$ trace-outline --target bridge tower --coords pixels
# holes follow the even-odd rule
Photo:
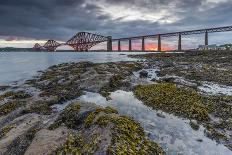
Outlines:
[[[161,47],[162,49],[161,44],[161,35],[159,33],[158,38],[158,51],[162,51],[162,50]]]
[[[178,51],[182,51],[182,37],[180,32],[179,34],[178,38],[179,36],[178,41]]]
[[[145,51],[145,37],[142,37],[142,51]]]
[[[48,40],[43,47],[49,51],[50,52],[54,52],[58,46],[62,45],[61,44],[54,40]]]
[[[118,43],[118,51],[121,51],[121,40],[119,38]]]
[[[133,39],[129,38],[129,51],[132,51],[132,40]]]
[[[44,48],[40,45],[41,44],[36,43],[33,48],[33,50],[40,51]]]
[[[107,47],[107,51],[110,52],[113,50],[112,47],[112,36],[108,36]]]
[[[207,47],[208,43],[208,31],[206,29],[205,36],[205,44]]]

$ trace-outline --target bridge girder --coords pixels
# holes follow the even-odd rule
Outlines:
[[[43,47],[49,51],[55,51],[57,47],[61,45],[61,44],[54,40],[48,40],[44,45]]]
[[[75,51],[87,51],[94,46],[100,43],[105,42],[109,40],[109,38],[104,36],[99,35],[86,32],[81,32],[79,33],[78,33],[65,43],[67,44],[65,45],[69,45],[74,48]]]
[[[34,50],[38,51],[43,49],[43,46],[39,45],[41,44],[36,43],[33,48]]]

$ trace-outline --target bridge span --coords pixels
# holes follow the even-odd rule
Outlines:
[[[162,51],[162,38],[166,38],[176,36],[178,37],[178,51],[182,51],[182,36],[198,34],[204,34],[205,45],[209,45],[209,33],[223,32],[232,31],[232,26],[227,26],[223,27],[217,27],[213,28],[201,29],[185,31],[166,33],[157,34],[151,35],[137,36],[124,38],[112,39],[112,37],[111,36],[107,36],[107,37],[99,35],[86,32],[81,32],[72,37],[72,38],[65,43],[59,43],[54,40],[48,40],[43,47],[38,44],[35,44],[34,49],[39,50],[44,48],[45,49],[49,51],[55,51],[57,47],[61,46],[62,45],[68,45],[74,48],[75,51],[87,51],[91,49],[94,46],[98,44],[103,42],[107,42],[107,51],[112,51],[112,45],[113,41],[118,43],[118,47],[117,51],[121,51],[121,41],[128,41],[128,50],[131,51],[132,49],[132,40],[142,40],[142,46],[141,51],[145,51],[146,43],[146,39],[151,38],[157,39],[158,43],[157,42],[158,51]]]

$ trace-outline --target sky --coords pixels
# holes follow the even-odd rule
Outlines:
[[[0,17],[1,21],[0,28],[0,47],[31,47],[37,42],[42,45],[49,39],[53,39],[62,42],[66,41],[79,32],[85,31],[115,38],[171,32],[206,28],[232,25],[232,0],[0,0]],[[232,32],[222,33],[210,34],[209,44],[232,43]],[[196,47],[204,41],[203,35],[183,37],[183,47],[190,48]],[[177,38],[173,37],[168,39],[163,39],[163,47],[167,49],[177,47]],[[157,40],[146,40],[146,49],[156,49]],[[134,49],[141,49],[141,40],[133,41]],[[123,48],[128,48],[126,43],[122,43]],[[104,44],[94,48],[105,48]],[[115,42],[112,47],[116,48]]]

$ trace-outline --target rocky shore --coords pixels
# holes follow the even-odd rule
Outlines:
[[[199,130],[200,126],[204,126],[204,131],[206,136],[231,149],[232,147],[231,135],[232,127],[232,97],[229,89],[232,79],[232,53],[219,51],[221,52],[198,52],[174,53],[168,53],[137,55],[129,56],[135,58],[139,58],[138,62],[93,63],[88,62],[74,63],[66,63],[53,66],[44,71],[40,71],[37,76],[16,87],[5,86],[1,87],[0,104],[0,154],[26,154],[28,155],[37,154],[149,154],[160,155],[165,154],[165,150],[158,142],[151,140],[142,125],[132,117],[123,115],[118,110],[110,106],[102,107],[92,103],[76,100],[87,92],[98,93],[107,100],[111,100],[111,93],[120,90],[131,92],[146,106],[158,111],[168,113],[183,119],[190,120],[189,127],[193,130]],[[219,91],[210,89],[208,85],[217,86],[226,91]],[[160,118],[165,119],[165,116],[161,113],[157,113]],[[63,106],[62,110],[56,107]],[[199,143],[203,140],[198,139]]]

